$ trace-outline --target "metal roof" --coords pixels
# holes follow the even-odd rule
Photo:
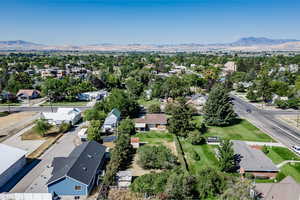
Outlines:
[[[90,142],[85,142],[74,149],[67,158],[61,157],[57,157],[53,159],[52,166],[53,166],[52,177],[48,180],[47,185],[52,184],[52,183],[65,177],[69,177],[87,185],[89,185],[91,181],[95,175],[98,168],[103,162],[104,155],[106,150],[106,147],[94,141],[88,141]]]
[[[233,147],[235,154],[239,154],[241,156],[241,160],[239,164],[240,168],[242,168],[247,172],[277,172],[279,171],[270,158],[269,158],[260,150],[254,149],[248,146],[245,142],[241,141],[234,140],[233,143]]]
[[[1,174],[11,167],[15,163],[24,156],[25,156],[27,152],[21,149],[20,149],[3,144],[0,144],[0,156],[1,160],[0,165],[0,174]]]

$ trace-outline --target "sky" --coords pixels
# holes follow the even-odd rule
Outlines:
[[[149,44],[210,43],[231,42],[243,37],[253,36],[286,39],[300,39],[300,0],[0,0],[0,40],[24,40],[42,44],[57,45],[78,45],[108,43],[121,44],[130,44],[134,43]]]

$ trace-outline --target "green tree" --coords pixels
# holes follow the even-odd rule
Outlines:
[[[106,117],[106,113],[103,111],[99,111],[98,109],[94,108],[90,109],[89,109],[85,111],[84,110],[84,115],[83,117],[84,121],[98,120],[103,121],[104,121]]]
[[[237,116],[234,111],[233,108],[232,103],[227,91],[226,90],[223,86],[224,85],[218,85],[213,88],[209,94],[208,100],[207,101],[204,107],[204,122],[209,125],[218,126],[226,126],[231,124],[235,121]]]
[[[128,118],[127,118],[123,120],[122,120],[118,128],[118,130],[119,134],[123,134],[134,135],[136,133],[135,129],[135,125],[133,121],[134,120],[132,120]]]
[[[256,94],[252,88],[250,89],[249,89],[246,95],[246,98],[250,100],[252,102],[256,102],[258,98],[257,94]]]
[[[251,194],[251,189],[253,189],[253,185],[251,181],[252,180],[244,179],[238,179],[240,180],[236,181],[226,189],[220,197],[220,200],[253,200],[253,199],[250,194]]]
[[[165,188],[165,192],[167,196],[168,199],[173,200],[179,200],[186,199],[184,200],[193,199],[196,193],[195,189],[196,183],[196,178],[187,174],[186,174],[180,170],[179,172],[172,173],[168,178],[167,184],[166,184]]]
[[[167,127],[169,132],[179,136],[187,137],[188,132],[194,128],[192,123],[191,122],[192,118],[192,114],[191,109],[185,102],[181,101],[180,100],[179,104],[172,109],[172,115],[170,119],[168,121],[168,127]]]
[[[162,145],[156,146],[148,146],[146,145],[139,148],[138,153],[139,157],[138,163],[145,169],[170,169],[175,166],[177,165],[177,157],[172,154],[171,150]]]
[[[160,105],[158,104],[151,104],[148,108],[148,112],[151,113],[161,113]]]
[[[101,141],[101,128],[102,124],[101,121],[97,120],[92,120],[91,122],[90,120],[90,125],[87,130],[87,137],[89,141],[96,141],[101,143],[102,139]]]
[[[237,160],[236,156],[232,147],[233,145],[233,143],[226,139],[224,141],[223,139],[217,149],[218,150],[219,166],[220,170],[224,172],[233,172],[236,168],[236,164]]]
[[[187,140],[189,142],[194,145],[198,145],[205,144],[206,142],[206,140],[204,136],[200,134],[201,133],[197,130],[194,131],[189,133]]]
[[[34,130],[35,128],[35,131],[43,137],[44,137],[47,132],[49,131],[52,126],[45,120],[41,119],[37,120],[36,119]]]
[[[224,174],[220,172],[219,173],[216,169],[209,167],[207,167],[202,169],[198,172],[196,176],[198,180],[197,189],[199,193],[199,198],[204,200],[205,199],[212,199],[217,196],[223,193],[226,188],[226,178]]]

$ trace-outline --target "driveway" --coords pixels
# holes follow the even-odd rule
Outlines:
[[[27,153],[26,155],[28,155],[38,148],[39,146],[45,142],[45,140],[22,140],[21,137],[22,134],[34,127],[34,124],[20,131],[16,134],[12,136],[6,140],[1,143],[18,148],[22,149],[28,152]]]
[[[47,182],[50,177],[51,171],[50,167],[54,157],[64,157],[68,156],[73,149],[78,145],[77,138],[77,134],[80,129],[79,126],[67,133],[63,136],[39,158],[41,161],[14,186],[10,191],[16,193],[31,192],[36,193],[44,192],[46,189],[45,183]]]

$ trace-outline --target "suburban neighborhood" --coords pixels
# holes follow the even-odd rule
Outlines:
[[[279,81],[272,83],[268,86],[260,79],[256,80],[254,76],[246,82],[243,77],[247,75],[239,71],[243,67],[253,67],[244,63],[248,58],[241,57],[237,62],[234,57],[221,55],[227,62],[204,65],[198,64],[207,59],[215,63],[220,56],[196,55],[186,54],[182,62],[178,54],[161,56],[149,54],[138,55],[118,55],[124,59],[143,60],[143,64],[136,68],[134,73],[124,73],[122,62],[113,66],[114,73],[108,73],[104,65],[96,72],[88,57],[82,56],[73,69],[72,64],[68,63],[61,67],[53,67],[49,64],[40,65],[49,71],[36,70],[38,66],[22,71],[13,71],[15,64],[7,63],[7,78],[3,80],[0,111],[1,140],[0,153],[5,162],[1,162],[0,199],[121,199],[125,198],[134,199],[145,198],[158,200],[163,193],[167,199],[205,199],[212,198],[235,199],[243,195],[247,199],[299,199],[300,194],[291,191],[298,191],[300,180],[300,157],[298,133],[298,121],[290,122],[299,112],[291,103],[297,99],[297,78],[294,86],[290,85],[290,93],[295,92],[293,99],[284,97],[281,90],[277,92]],[[117,62],[112,58],[97,54],[94,59],[104,62]],[[153,56],[160,57],[162,64],[157,65],[150,60]],[[218,185],[210,186],[200,185],[204,182],[218,181]],[[2,64],[12,56],[1,56]],[[278,101],[287,103],[288,108],[282,106]],[[188,64],[186,60],[192,59],[196,63]],[[231,81],[231,89],[224,87]],[[29,59],[26,54],[17,57]],[[191,181],[186,187],[182,187],[186,181]],[[237,194],[232,194],[231,189],[238,190]],[[298,70],[293,70],[290,74],[297,74]],[[260,89],[270,87],[268,95],[266,89]],[[75,76],[69,72],[77,71]],[[161,76],[160,70],[167,76]],[[20,78],[28,80],[20,82]],[[15,82],[10,86],[12,78]],[[272,84],[277,85],[272,90]],[[290,121],[285,120],[289,115]],[[79,59],[76,55],[72,59]]]

